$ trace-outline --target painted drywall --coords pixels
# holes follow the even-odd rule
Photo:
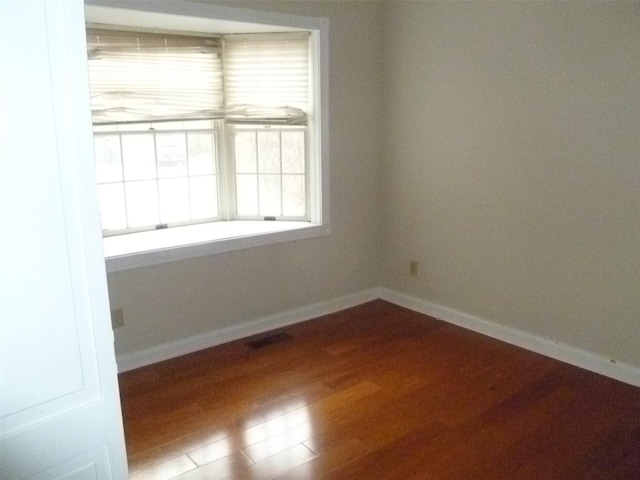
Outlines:
[[[640,367],[640,10],[637,3],[609,2],[392,2],[385,5],[385,139],[384,182],[386,287],[499,324],[565,343]],[[418,277],[408,276],[409,258],[419,261]]]
[[[324,16],[330,18],[331,204],[333,234],[328,236],[112,274],[108,279],[112,305],[124,308],[126,327],[116,330],[116,353],[126,354],[359,291],[379,285],[501,325],[531,333],[640,367],[640,188],[640,110],[638,106],[640,75],[640,25],[638,4],[618,2],[470,2],[231,1],[210,3],[296,14]],[[408,276],[409,258],[419,261],[418,277]]]
[[[331,235],[322,237],[244,250],[111,274],[108,279],[112,308],[123,308],[125,326],[115,330],[117,355],[121,355],[176,341],[273,314],[366,290],[381,284],[381,224],[379,216],[382,149],[381,123],[382,61],[380,54],[382,5],[356,2],[234,2],[209,2],[235,7],[330,18],[330,139]]]

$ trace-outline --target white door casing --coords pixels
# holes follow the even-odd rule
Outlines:
[[[94,169],[84,25],[84,7],[81,0],[0,0],[0,8],[0,148],[0,479],[123,479],[128,478],[101,234]]]

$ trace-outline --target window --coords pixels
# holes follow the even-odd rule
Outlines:
[[[232,129],[231,135],[233,140],[231,146],[233,150],[234,180],[235,193],[232,198],[236,203],[234,211],[236,218],[252,219],[256,218],[273,219],[280,218],[292,220],[307,220],[306,182],[306,128],[246,129]]]
[[[321,162],[327,141],[320,124],[323,108],[320,69],[320,30],[280,26],[265,34],[265,26],[256,24],[256,34],[244,22],[238,34],[227,21],[221,34],[199,28],[192,32],[184,17],[179,17],[179,32],[142,25],[105,25],[88,9],[89,26],[87,37],[96,166],[108,271],[327,233],[326,162]]]
[[[211,121],[191,121],[178,124],[131,124],[125,129],[115,129],[111,126],[95,127],[94,141],[99,197],[104,235],[120,234],[216,220],[221,217],[218,202],[218,164],[217,153],[218,131]]]

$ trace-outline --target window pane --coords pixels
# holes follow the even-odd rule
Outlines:
[[[189,133],[188,138],[189,166],[189,175],[204,175],[216,173],[215,134],[197,133]]]
[[[126,195],[128,218],[129,227],[155,225],[159,223],[157,182],[155,181],[139,181],[126,184]]]
[[[305,193],[305,179],[304,175],[283,175],[282,177],[283,187],[283,215],[288,216],[306,216]]]
[[[268,131],[266,132],[258,132],[258,155],[259,173],[280,173],[280,131]]]
[[[218,204],[216,176],[203,176],[201,177],[194,177],[190,179],[191,209],[191,219],[200,219],[218,216]]]
[[[165,223],[188,221],[190,218],[190,209],[189,184],[187,178],[180,178],[176,179],[171,179],[159,180],[160,222]]]
[[[283,173],[305,173],[305,151],[304,132],[300,131],[295,131],[293,132],[282,132],[282,169]]]
[[[117,181],[122,181],[122,167],[119,135],[101,135],[94,138],[94,143],[96,166],[98,183],[112,182]]]
[[[260,216],[278,216],[282,215],[281,206],[281,179],[280,175],[260,175],[259,189],[260,207]]]
[[[122,135],[122,143],[124,162],[124,170],[125,180],[131,180],[150,179],[156,177],[155,153],[153,135],[142,134],[138,135]]]
[[[125,205],[124,188],[122,183],[98,185],[98,190],[102,227],[103,230],[112,230],[123,229],[127,227],[127,222]]]
[[[238,215],[249,215],[254,216],[259,214],[258,205],[257,175],[248,175],[236,175],[236,207]]]
[[[184,134],[157,134],[156,141],[158,168],[158,177],[175,177],[187,175],[187,165],[186,140]]]
[[[257,173],[256,158],[256,136],[255,132],[237,132],[234,136],[235,158],[235,169],[236,173]]]

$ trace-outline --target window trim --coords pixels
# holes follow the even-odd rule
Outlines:
[[[329,226],[303,222],[238,221],[206,223],[156,231],[150,231],[118,236],[106,237],[104,243],[107,273],[111,273],[176,261],[223,253],[326,235],[330,233]],[[155,241],[162,243],[162,235],[173,235],[178,236],[185,233],[181,241],[143,251],[138,251],[139,244],[144,235],[156,234]],[[202,240],[202,231],[208,232],[208,239]],[[247,224],[251,224],[251,232],[247,232]],[[213,241],[210,237],[216,237]]]
[[[180,241],[169,245],[154,247],[143,251],[139,250],[140,235],[154,232],[144,232],[104,238],[106,266],[109,273],[168,262],[330,234],[329,203],[329,149],[328,80],[329,20],[322,17],[311,17],[193,3],[185,1],[157,2],[153,0],[85,0],[85,10],[87,22],[149,28],[175,28],[176,24],[185,25],[182,30],[227,32],[284,31],[298,29],[310,31],[310,47],[312,51],[314,95],[315,110],[309,123],[310,134],[309,151],[311,160],[309,173],[315,180],[311,183],[308,194],[309,210],[311,222],[255,222],[229,221],[205,224],[212,230],[208,239],[202,239],[202,233],[189,237],[189,230],[198,230],[197,225],[170,229],[184,238]],[[243,233],[248,223],[254,224],[254,231]],[[124,244],[114,248],[113,241],[119,239],[122,244],[130,243],[128,249]],[[160,235],[166,235],[167,230],[157,231]]]

